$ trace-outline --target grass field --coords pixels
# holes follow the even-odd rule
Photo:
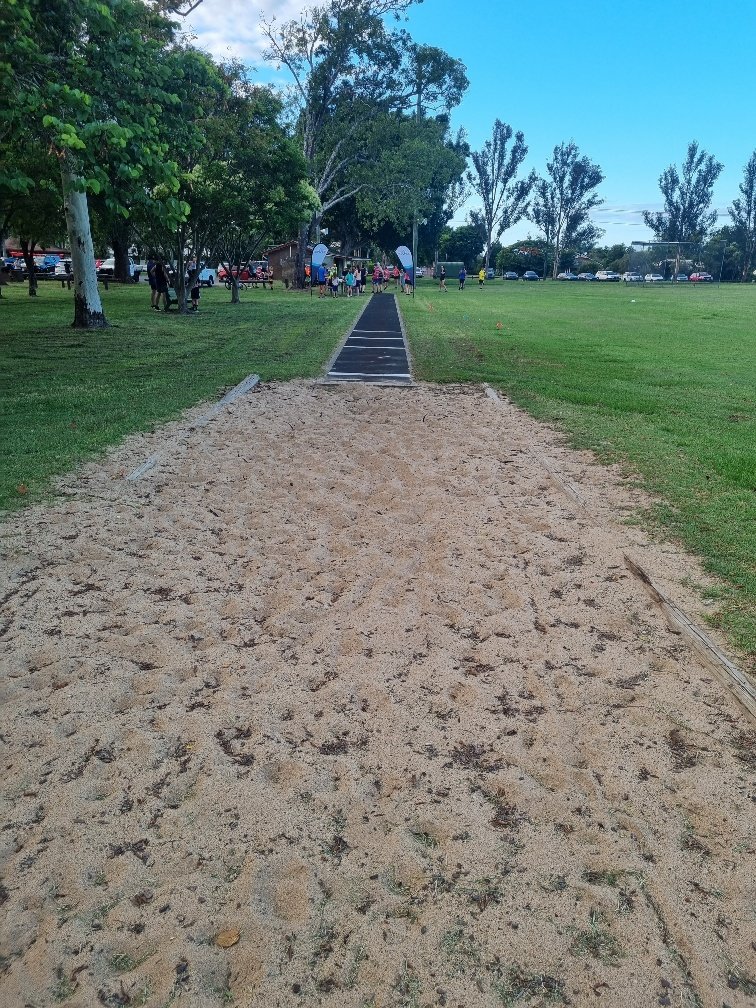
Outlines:
[[[311,300],[308,296],[280,291],[255,290],[241,293],[242,304],[233,306],[225,289],[203,290],[200,315],[186,317],[149,310],[149,287],[112,287],[102,294],[111,329],[89,333],[71,330],[72,295],[53,282],[41,282],[38,299],[29,299],[24,284],[6,286],[0,308],[0,437],[4,462],[0,476],[0,507],[8,508],[39,499],[46,492],[49,476],[66,471],[82,459],[114,443],[128,433],[149,428],[254,373],[267,380],[316,375],[362,306],[346,299]]]
[[[756,653],[756,286],[628,288],[621,284],[506,283],[498,280],[479,290],[476,283],[460,294],[452,281],[444,294],[429,281],[418,287],[416,299],[401,298],[417,377],[431,381],[488,381],[536,416],[567,431],[576,446],[593,449],[603,460],[629,460],[646,488],[662,499],[650,518],[702,558],[707,569],[725,581],[715,620],[744,651]]]
[[[679,539],[724,581],[716,620],[742,650],[756,656],[756,353],[754,346],[756,287],[627,288],[622,285],[491,283],[442,294],[431,281],[421,281],[414,301],[401,296],[417,377],[435,381],[489,381],[538,417],[565,429],[577,446],[593,448],[605,460],[627,460],[661,502],[649,518]],[[53,283],[42,283],[37,300],[29,299],[21,285],[8,287],[0,307],[0,440],[5,463],[0,474],[0,506],[8,508],[39,499],[47,492],[49,478],[134,431],[148,428],[256,372],[268,380],[317,375],[364,302],[341,299],[322,302],[281,290],[243,292],[241,306],[231,306],[226,290],[204,292],[200,316],[184,318],[150,311],[146,286],[114,288],[103,294],[112,329],[90,334],[71,331],[71,294]]]

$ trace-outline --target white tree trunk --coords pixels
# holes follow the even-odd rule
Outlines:
[[[77,177],[64,157],[61,161],[61,171],[64,205],[71,255],[74,284],[74,303],[75,309],[73,326],[77,328],[105,328],[108,324],[103,309],[98,288],[94,253],[86,194],[76,190]]]

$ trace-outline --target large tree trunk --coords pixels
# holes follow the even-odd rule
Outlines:
[[[128,254],[129,238],[128,223],[124,222],[113,229],[110,240],[114,255],[114,279],[126,283],[132,282],[132,278],[129,269],[129,258]]]
[[[28,278],[28,294],[32,297],[37,296],[37,289],[38,285],[35,260],[34,262],[34,256],[35,240],[20,239],[21,249],[27,270]]]
[[[86,194],[75,189],[79,181],[64,155],[61,161],[61,172],[64,207],[71,254],[74,283],[74,320],[72,324],[74,328],[95,329],[107,327],[108,323],[104,313],[97,284],[96,270]]]

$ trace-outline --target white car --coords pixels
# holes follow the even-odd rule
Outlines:
[[[664,277],[657,273],[649,273],[645,275],[645,282],[664,282]]]
[[[111,257],[102,261],[97,271],[98,275],[103,276],[113,276],[115,271],[115,257]],[[140,264],[134,262],[130,257],[128,261],[129,274],[131,278],[138,281],[140,273],[142,268]]]
[[[423,267],[416,267],[415,272],[415,274],[416,278],[420,278],[424,277],[425,273],[425,271]]]
[[[642,275],[636,272],[629,271],[623,274],[622,279],[625,283],[642,283],[644,279]]]
[[[61,259],[56,265],[54,271],[54,275],[59,277],[71,274],[72,270],[72,261],[69,259]]]
[[[604,281],[617,282],[621,280],[620,274],[610,270],[598,270],[595,276],[596,281]]]

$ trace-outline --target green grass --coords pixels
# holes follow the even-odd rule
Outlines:
[[[312,299],[305,295],[278,290],[242,292],[242,304],[233,306],[225,289],[203,290],[200,315],[187,317],[150,311],[148,286],[112,287],[102,294],[111,329],[93,332],[72,331],[72,294],[53,282],[41,282],[37,299],[30,299],[23,284],[6,286],[0,306],[0,447],[4,464],[0,473],[0,507],[10,508],[41,499],[48,492],[50,476],[63,472],[134,431],[143,430],[175,416],[192,404],[213,397],[253,372],[268,380],[315,376],[321,372],[324,364],[366,300]]]
[[[629,289],[621,285],[493,283],[440,293],[431,281],[420,281],[416,299],[401,297],[417,376],[431,381],[489,381],[537,417],[565,429],[575,446],[591,448],[606,461],[627,460],[659,502],[648,517],[697,554],[724,586],[706,590],[717,602],[715,621],[745,653],[756,657],[756,352],[754,348],[755,286],[702,286]],[[0,310],[0,446],[4,463],[0,477],[0,507],[12,508],[44,498],[51,478],[135,431],[147,429],[257,372],[264,380],[316,376],[365,301],[321,300],[281,290],[244,292],[241,306],[231,306],[226,290],[203,291],[200,316],[184,318],[151,312],[147,287],[113,287],[102,295],[112,327],[104,332],[84,333],[71,330],[72,294],[54,283],[42,282],[38,299],[29,299],[23,285],[5,287]]]
[[[400,298],[411,346],[416,377],[437,382],[490,382],[535,416],[567,431],[574,446],[593,449],[603,461],[627,461],[659,501],[649,518],[700,557],[708,570],[722,580],[723,587],[707,593],[719,597],[715,621],[746,654],[756,653],[756,286],[630,288],[620,285],[492,282],[479,292],[476,284],[460,294],[450,281],[446,295],[428,281],[419,282],[416,299]]]

